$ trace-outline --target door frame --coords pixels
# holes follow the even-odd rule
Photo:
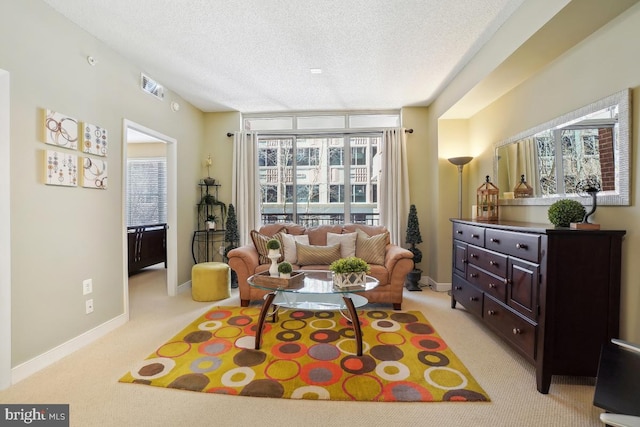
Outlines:
[[[9,80],[10,76],[8,71],[0,69],[0,236],[4,236],[0,241],[0,390],[6,389],[12,384],[11,371],[11,271],[11,261],[10,184],[10,88]]]
[[[176,296],[178,292],[177,277],[177,163],[177,140],[145,126],[127,119],[123,119],[123,156],[122,179],[123,183],[122,200],[123,260],[123,269],[124,299],[125,313],[129,319],[128,261],[127,231],[126,218],[127,157],[127,134],[129,129],[146,134],[166,144],[167,180],[167,270],[167,295]]]

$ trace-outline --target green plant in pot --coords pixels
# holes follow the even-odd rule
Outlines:
[[[228,215],[226,219],[224,240],[225,244],[224,252],[225,262],[228,262],[228,253],[239,246],[239,241],[240,239],[234,205],[229,203]],[[238,286],[237,273],[232,268],[231,273],[231,288],[237,288]]]
[[[270,275],[276,277],[279,275],[278,270],[278,266],[277,261],[280,257],[280,242],[274,238],[267,241],[266,246],[268,250],[268,258],[271,259],[271,265],[269,269]]]
[[[555,202],[549,207],[548,214],[549,221],[556,227],[569,227],[571,222],[581,222],[585,216],[586,211],[583,205],[576,200],[568,199],[563,199]]]
[[[422,259],[422,251],[415,245],[423,242],[420,232],[416,206],[412,204],[409,211],[406,236],[405,242],[411,245],[408,249],[413,255],[414,267],[412,271],[407,274],[406,287],[409,291],[421,291],[418,281],[420,280],[422,273],[421,269],[417,268],[416,264],[420,263]]]
[[[334,285],[339,287],[358,286],[362,286],[366,281],[366,274],[370,272],[370,267],[368,263],[359,257],[349,257],[345,258],[342,258],[331,263],[329,269],[334,273],[333,276]]]
[[[287,263],[286,261],[279,264],[278,267],[279,276],[282,278],[290,278],[292,273],[293,269],[292,265],[288,262]]]

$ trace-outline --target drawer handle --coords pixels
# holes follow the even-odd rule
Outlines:
[[[456,234],[462,234],[462,230],[456,230]]]
[[[498,263],[494,261],[489,261],[489,264],[492,266],[498,266]]]
[[[478,258],[478,255],[474,253],[471,253],[470,256],[472,258]]]
[[[525,251],[528,247],[528,245],[520,243],[518,243],[515,245],[517,249],[525,249]]]
[[[513,328],[513,331],[512,331],[514,335],[518,335],[523,333],[522,332],[521,329],[517,328]]]
[[[470,276],[472,278],[476,278],[480,276],[476,273],[471,273]]]
[[[500,240],[495,238],[490,238],[490,242],[498,244],[500,243]]]
[[[490,283],[489,285],[489,289],[490,288],[494,289],[498,287],[493,283]]]
[[[464,264],[467,264],[468,262],[468,260],[464,259],[463,259],[460,261]]]
[[[477,234],[473,234],[472,232],[471,237],[472,238],[479,238],[479,235]]]
[[[458,290],[462,290],[462,287],[460,286],[455,286],[455,289]]]
[[[470,297],[469,300],[473,302],[474,302],[478,301],[478,297]]]
[[[492,316],[496,315],[496,312],[493,310],[488,310],[487,313],[488,315]]]

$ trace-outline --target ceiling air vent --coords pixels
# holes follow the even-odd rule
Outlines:
[[[160,84],[148,76],[141,72],[141,86],[142,90],[158,99],[163,100],[164,98],[164,87]]]

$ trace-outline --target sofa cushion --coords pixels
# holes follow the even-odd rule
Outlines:
[[[341,234],[342,232],[342,225],[320,225],[315,227],[310,227],[306,229],[306,233],[309,237],[309,241],[311,245],[326,246],[327,244],[327,233],[332,232],[330,233]]]
[[[282,238],[284,249],[284,260],[292,264],[297,264],[297,253],[296,242],[299,242],[303,244],[309,244],[309,239],[307,235],[296,235],[285,233],[279,233]]]
[[[259,231],[260,234],[268,236],[272,236],[279,232],[283,231],[288,232],[287,229],[287,225],[293,225],[295,224],[281,223],[274,223],[272,224],[267,224],[262,226]]]
[[[280,243],[280,250],[281,256],[277,262],[282,262],[284,259],[283,241],[280,233],[276,233],[275,235],[268,235],[262,234],[254,230],[252,230],[250,234],[257,252],[259,256],[259,264],[268,264],[272,261],[267,257],[269,250],[267,247],[267,242],[273,238],[277,239]]]
[[[353,232],[354,233],[341,234],[327,233],[327,245],[340,244],[342,258],[351,257],[355,256],[356,249],[356,245],[357,233]]]
[[[297,252],[297,264],[301,265],[301,266],[313,264],[328,265],[341,257],[340,248],[340,244],[337,244],[329,246],[307,245],[296,242]]]
[[[387,242],[389,238],[388,232],[374,236],[370,236],[360,229],[357,229],[356,256],[366,261],[367,263],[372,264],[383,265],[384,263]]]
[[[343,233],[348,233],[355,232],[359,229],[365,232],[369,236],[374,236],[386,233],[388,237],[387,244],[390,244],[390,237],[387,229],[385,226],[377,225],[357,224],[349,223],[344,225],[343,229]]]

